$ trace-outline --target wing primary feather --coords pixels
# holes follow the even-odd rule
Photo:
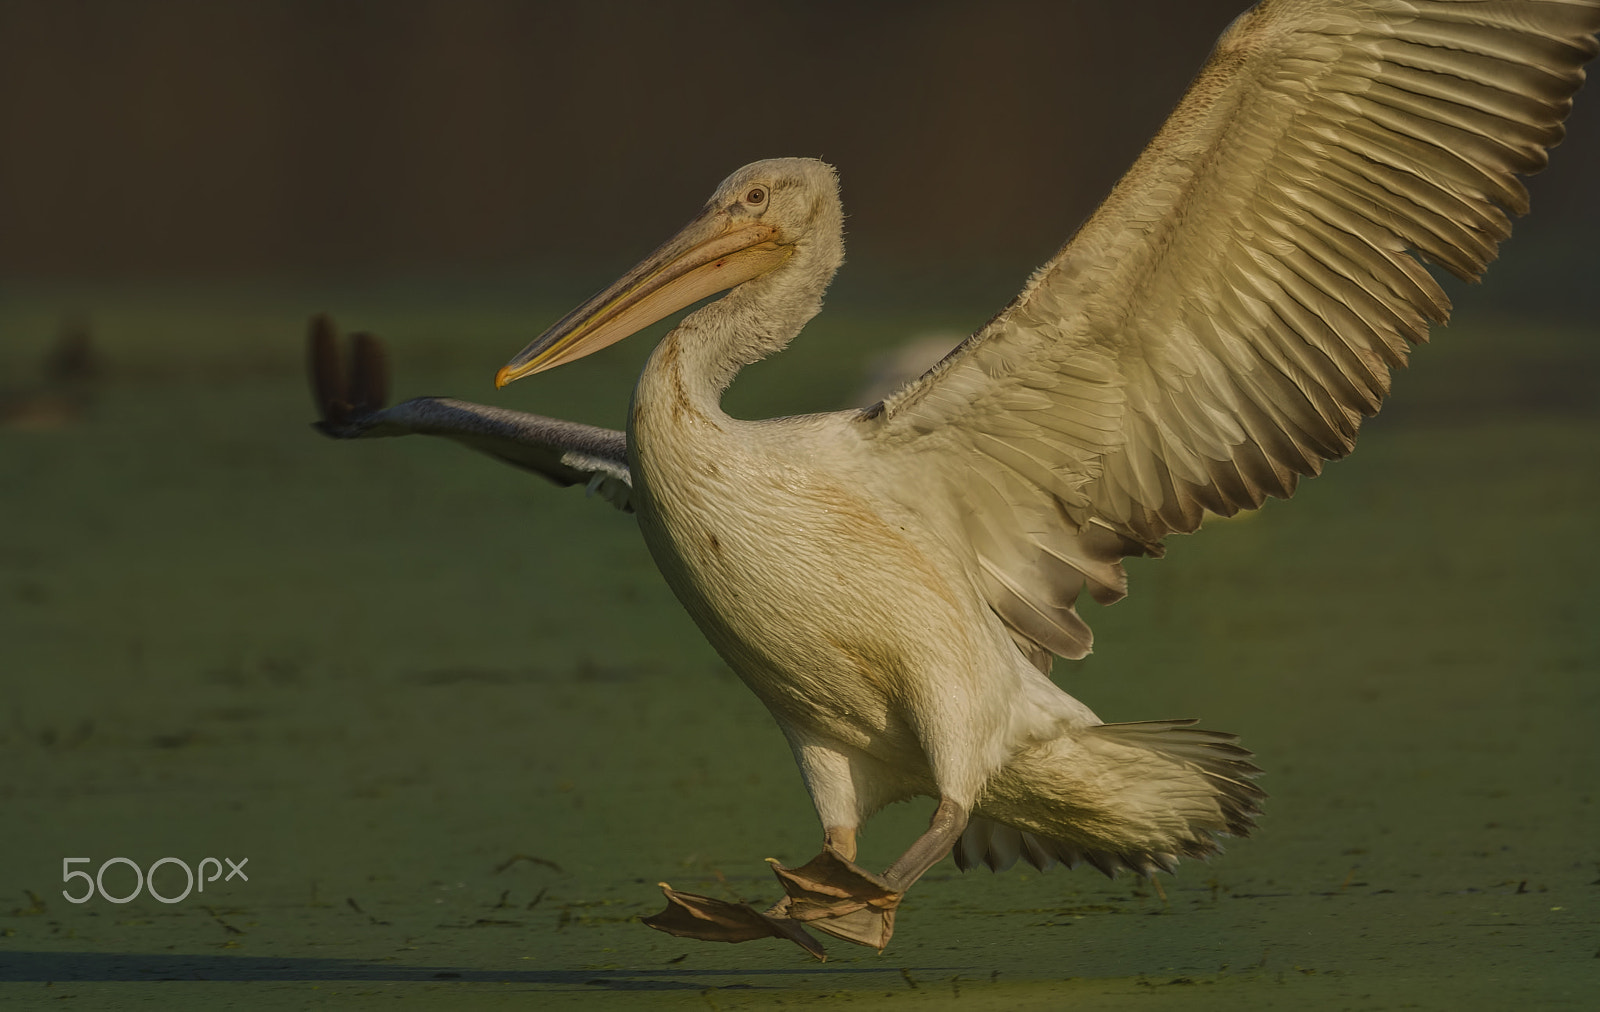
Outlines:
[[[1435,74],[1448,87],[1454,83],[1451,79],[1500,88],[1518,95],[1537,97],[1558,109],[1557,118],[1564,118],[1572,94],[1584,80],[1581,62],[1554,64],[1513,63],[1467,49],[1421,44],[1399,37],[1375,39],[1370,46],[1371,53],[1385,64]]]
[[[1359,114],[1362,119],[1399,135],[1407,136],[1431,145],[1439,151],[1452,153],[1470,164],[1488,166],[1483,174],[1493,181],[1497,196],[1504,202],[1520,199],[1523,213],[1526,209],[1526,190],[1506,173],[1513,171],[1527,174],[1544,167],[1545,158],[1532,156],[1503,142],[1441,120],[1409,113],[1380,100],[1369,91],[1363,94],[1343,96],[1341,103]]]
[[[1395,26],[1391,33],[1397,39],[1438,49],[1474,53],[1493,58],[1500,65],[1510,64],[1540,67],[1558,67],[1580,65],[1596,55],[1594,38],[1571,34],[1560,37],[1517,30],[1526,27],[1513,21],[1503,21],[1497,26],[1463,18],[1463,6],[1487,10],[1486,5],[1439,4],[1432,6],[1429,17],[1420,17]],[[1560,10],[1557,5],[1549,5],[1548,10]]]
[[[1333,326],[1320,314],[1334,312],[1328,294],[1279,261],[1271,275],[1250,278],[1258,293],[1283,323],[1285,333],[1278,335],[1278,345],[1298,367],[1319,380],[1338,410],[1321,409],[1326,419],[1348,438],[1354,439],[1354,425],[1359,415],[1376,412],[1387,384],[1385,374],[1381,379]]]
[[[1437,185],[1483,201],[1493,199],[1516,215],[1525,214],[1529,204],[1526,189],[1514,180],[1500,179],[1454,152],[1417,138],[1359,118],[1351,118],[1335,127],[1329,126],[1317,130],[1320,140],[1380,159],[1385,154],[1410,166]]]
[[[1308,465],[1313,459],[1305,450],[1325,458],[1342,455],[1347,439],[1340,420],[1342,414],[1335,401],[1320,384],[1308,381],[1308,372],[1294,359],[1300,349],[1275,338],[1284,328],[1277,307],[1240,287],[1253,285],[1253,278],[1238,276],[1233,280],[1237,313],[1253,322],[1260,337],[1255,346],[1277,378],[1275,389],[1266,398],[1267,403],[1281,410],[1278,417],[1292,429],[1307,445],[1298,448]]]
[[[1441,321],[1448,319],[1450,307],[1447,297],[1439,290],[1437,299],[1432,298],[1436,283],[1426,293],[1430,300],[1422,306],[1395,297],[1396,286],[1404,286],[1391,271],[1380,273],[1368,269],[1373,248],[1370,244],[1363,246],[1369,254],[1369,262],[1353,259],[1362,255],[1362,248],[1352,248],[1349,235],[1308,210],[1300,225],[1300,253],[1325,267],[1343,280],[1334,294],[1349,312],[1359,319],[1361,326],[1382,338],[1384,358],[1394,367],[1406,364],[1410,344],[1425,341],[1429,318]]]
[[[1565,133],[1558,123],[1510,118],[1476,108],[1466,103],[1433,97],[1380,80],[1374,81],[1362,97],[1393,111],[1398,117],[1437,124],[1469,135],[1492,156],[1489,160],[1498,163],[1511,162],[1510,168],[1523,173],[1538,171],[1548,164],[1546,149],[1559,143]]]
[[[1354,176],[1366,179],[1416,206],[1424,208],[1470,238],[1471,244],[1463,243],[1463,248],[1476,253],[1482,265],[1492,260],[1498,243],[1510,235],[1510,222],[1503,211],[1495,205],[1481,201],[1472,201],[1451,189],[1442,187],[1413,171],[1341,146],[1322,146],[1311,150],[1320,160],[1316,168],[1332,163]]]
[[[1541,131],[1546,148],[1561,140],[1563,132],[1560,122],[1571,101],[1553,96],[1546,88],[1517,86],[1513,77],[1485,73],[1481,76],[1469,76],[1471,69],[1456,67],[1443,71],[1437,64],[1432,68],[1423,68],[1385,58],[1377,76],[1387,86],[1402,90],[1423,99],[1472,109],[1497,121],[1525,124]]]
[[[1427,205],[1416,202],[1410,195],[1396,192],[1375,172],[1359,175],[1334,159],[1327,159],[1319,167],[1324,177],[1338,184],[1344,204],[1354,210],[1353,203],[1362,200],[1368,201],[1385,211],[1388,219],[1383,223],[1391,228],[1411,247],[1463,280],[1475,280],[1485,264],[1496,254],[1492,242],[1467,227],[1440,214]]]
[[[1424,329],[1422,313],[1441,320],[1448,314],[1449,300],[1435,279],[1396,243],[1386,243],[1384,239],[1394,235],[1391,231],[1328,194],[1315,191],[1302,191],[1296,195],[1306,216],[1300,224],[1315,232],[1325,245],[1339,253],[1351,265],[1345,277],[1362,288],[1393,315],[1409,310],[1419,326],[1403,329]],[[1386,298],[1366,284],[1367,277],[1380,282],[1393,294],[1394,298]]]

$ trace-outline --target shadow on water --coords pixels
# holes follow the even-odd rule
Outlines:
[[[880,968],[819,965],[768,969],[586,969],[514,970],[398,965],[350,959],[253,957],[197,954],[81,953],[12,951],[0,965],[0,983],[222,981],[245,982],[299,981],[388,982],[455,982],[597,987],[628,991],[702,990],[708,986],[757,990],[792,988],[796,977],[813,981],[861,979],[864,974],[900,978],[904,973],[942,975],[963,970],[956,967],[903,969],[897,965]],[[752,983],[747,980],[717,985],[718,978],[770,978],[771,984]]]

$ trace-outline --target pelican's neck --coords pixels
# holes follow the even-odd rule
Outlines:
[[[795,243],[795,254],[779,268],[735,287],[727,295],[688,315],[659,345],[641,376],[641,394],[647,385],[665,384],[671,397],[686,399],[697,411],[708,416],[721,415],[720,398],[741,369],[783,349],[821,309],[823,294],[843,259],[842,241],[838,227],[824,231],[826,240],[810,239]]]

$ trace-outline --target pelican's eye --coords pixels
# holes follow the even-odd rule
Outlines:
[[[757,186],[750,189],[746,194],[744,198],[745,203],[749,205],[755,206],[763,204],[767,198],[767,191],[765,187]]]

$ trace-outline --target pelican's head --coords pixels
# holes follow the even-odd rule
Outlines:
[[[496,376],[496,386],[575,360],[622,339],[699,300],[769,274],[820,243],[838,250],[841,224],[836,173],[831,166],[812,158],[777,158],[750,163],[723,180],[697,217],[626,275],[563,318],[514,357]],[[838,264],[838,252],[825,267],[829,278]]]

